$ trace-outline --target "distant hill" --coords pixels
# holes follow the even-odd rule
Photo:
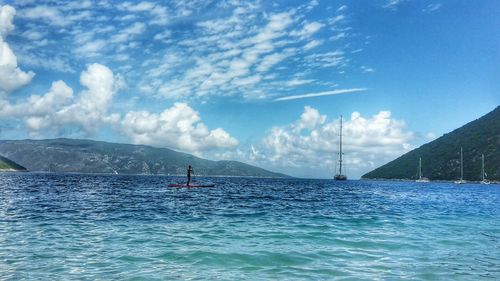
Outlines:
[[[0,156],[0,171],[26,171],[26,168],[14,162],[13,161],[2,156]]]
[[[460,147],[463,147],[464,171],[464,179],[470,181],[476,181],[480,180],[481,170],[481,154],[485,154],[485,170],[490,180],[500,181],[500,106],[478,119],[471,122],[435,140],[409,152],[394,160],[362,176],[362,178],[371,179],[416,179],[419,157],[422,157],[422,171],[424,176],[432,180],[454,180],[460,178]]]
[[[63,172],[98,173],[127,174],[151,174],[184,175],[188,165],[192,165],[196,175],[227,176],[278,177],[289,177],[285,175],[272,172],[250,165],[235,161],[211,161],[196,157],[192,155],[165,148],[158,148],[142,145],[121,144],[98,141],[73,139],[50,139],[46,140],[0,140],[0,153],[27,167],[31,171]]]

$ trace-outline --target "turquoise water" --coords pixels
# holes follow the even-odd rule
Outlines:
[[[0,174],[0,280],[24,280],[28,279],[141,280],[291,280],[295,279],[328,280],[500,280],[500,186],[386,182],[274,179],[221,178],[204,179],[218,184],[216,188],[167,188],[167,184],[179,179],[159,176],[117,176],[28,174]]]

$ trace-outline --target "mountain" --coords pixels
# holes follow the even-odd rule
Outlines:
[[[463,147],[463,162],[464,179],[468,181],[476,181],[480,180],[481,172],[481,154],[485,155],[485,169],[488,179],[496,181],[500,181],[500,106],[497,106],[494,110],[478,119],[471,122],[437,139],[409,152],[394,160],[362,176],[362,178],[371,179],[415,179],[417,173],[419,157],[422,157],[422,171],[424,176],[432,180],[454,180],[460,178],[460,148]]]
[[[2,156],[0,156],[0,171],[26,171],[26,168],[18,164],[13,161]]]
[[[165,148],[158,148],[142,145],[121,144],[98,141],[61,138],[63,139],[33,140],[0,140],[0,153],[27,167],[31,171],[65,172],[126,174],[151,174],[186,175],[187,165],[192,165],[196,175],[225,176],[283,177],[289,177],[285,175],[272,172],[250,165],[235,161],[214,161],[202,159],[189,154],[179,152]]]

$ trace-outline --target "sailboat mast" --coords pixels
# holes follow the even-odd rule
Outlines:
[[[484,154],[482,154],[482,166],[481,175],[481,179],[483,182],[485,178],[484,175]]]
[[[419,173],[418,177],[420,180],[422,176],[421,167],[421,157],[419,157]]]
[[[461,162],[460,160],[461,166],[461,178],[459,179],[463,180],[463,151],[461,146]]]
[[[339,175],[342,175],[342,114],[340,117],[340,143],[339,148],[340,146],[340,150],[339,155],[340,153],[339,162]]]

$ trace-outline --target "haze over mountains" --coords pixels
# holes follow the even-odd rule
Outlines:
[[[150,174],[185,175],[188,164],[195,168],[195,175],[226,176],[275,177],[289,177],[283,174],[271,172],[260,168],[236,161],[213,161],[204,159],[165,148],[158,148],[142,145],[121,144],[98,141],[74,139],[50,139],[46,140],[6,140],[0,141],[0,154],[24,166],[31,171],[54,172],[101,173],[120,174]]]
[[[415,179],[417,174],[419,156],[422,160],[422,171],[424,176],[432,180],[454,180],[460,178],[460,148],[463,147],[463,159],[464,179],[468,181],[479,181],[481,176],[481,155],[484,154],[485,160],[485,169],[488,179],[496,181],[500,181],[500,106],[497,106],[494,110],[478,119],[471,122],[435,140],[407,153],[396,159],[362,176],[362,178],[373,179]]]

